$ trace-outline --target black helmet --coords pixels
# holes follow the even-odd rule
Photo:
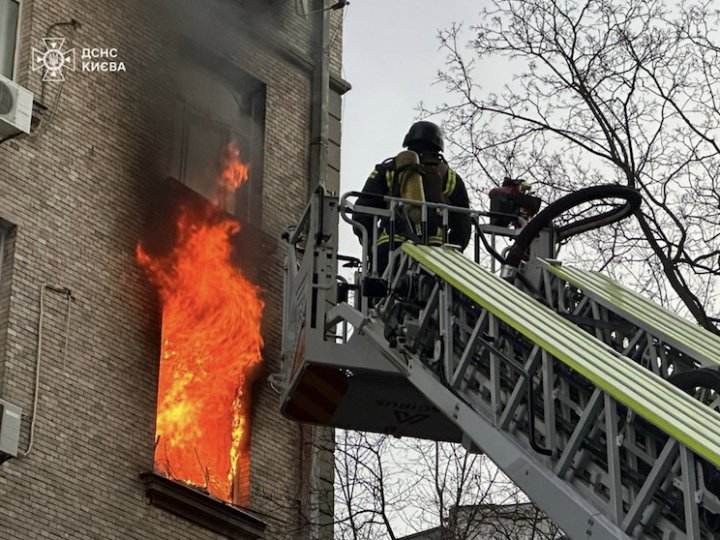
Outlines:
[[[428,149],[438,152],[442,152],[444,148],[443,136],[441,128],[437,125],[428,121],[421,121],[413,124],[410,128],[403,141],[403,147],[407,147],[411,149],[427,150]]]

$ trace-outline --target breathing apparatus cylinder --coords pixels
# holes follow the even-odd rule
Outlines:
[[[395,165],[400,188],[400,198],[421,202],[425,202],[425,196],[422,177],[420,173],[421,168],[419,156],[415,151],[407,150],[399,153],[395,158]],[[419,205],[408,205],[405,208],[408,217],[413,224],[418,225],[421,223],[422,215],[422,207]]]

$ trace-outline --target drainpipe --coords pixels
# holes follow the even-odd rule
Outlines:
[[[315,28],[314,45],[314,65],[312,81],[312,89],[310,155],[309,194],[313,193],[318,186],[326,187],[327,183],[328,151],[328,118],[330,71],[329,63],[330,17],[331,11],[326,9],[324,0],[316,0],[314,9],[315,13],[313,24]]]
[[[328,166],[330,69],[329,63],[330,27],[331,10],[326,9],[325,0],[316,0],[310,12],[315,11],[313,25],[315,30],[314,49],[314,66],[312,80],[312,85],[309,188],[308,197],[319,187],[327,188]],[[314,425],[311,429],[311,445],[309,470],[310,482],[310,539],[315,540],[333,540],[334,506],[334,492],[333,488],[334,472],[334,429]]]

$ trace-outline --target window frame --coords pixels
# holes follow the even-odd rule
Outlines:
[[[8,335],[7,334],[8,330],[7,326],[9,314],[9,302],[12,296],[11,284],[14,249],[14,239],[15,225],[0,216],[0,353],[5,350]],[[5,358],[0,354],[0,391],[2,390],[5,373]]]
[[[247,120],[247,129],[227,122],[220,116],[205,108],[204,103],[191,100],[181,93],[175,94],[174,117],[170,169],[172,176],[188,187],[188,142],[192,126],[202,124],[222,132],[226,143],[233,139],[246,142],[248,154],[242,158],[251,163],[249,180],[232,196],[230,208],[223,208],[238,220],[262,228],[262,215],[264,171],[265,112],[267,105],[267,91],[265,83],[237,67],[221,63],[201,62],[202,58],[190,55],[189,68],[199,68],[218,80],[233,96],[236,101],[240,96],[237,86],[244,84],[250,90],[242,94],[242,99],[247,99],[246,110],[241,112]],[[196,192],[207,199],[205,194],[191,187]],[[239,82],[238,75],[243,79]]]
[[[3,271],[4,261],[7,251],[8,240],[12,231],[14,227],[12,223],[0,217],[0,287],[3,282]]]
[[[18,78],[21,44],[24,9],[24,0],[7,0],[18,4],[18,9],[17,22],[15,30],[15,43],[14,52],[11,65],[11,71],[10,75],[5,77],[14,82],[18,82]]]
[[[209,194],[202,192],[189,184],[188,171],[189,141],[191,131],[196,127],[203,127],[215,131],[222,139],[221,146],[216,150],[219,158],[223,147],[231,141],[249,140],[237,127],[224,122],[206,111],[202,107],[183,98],[180,98],[176,109],[180,126],[173,138],[173,144],[178,145],[173,151],[173,159],[177,162],[172,164],[172,169],[181,183],[189,187],[207,199]],[[232,199],[232,208],[223,209],[239,219],[246,220],[249,216],[249,208],[243,208],[240,202],[238,192]]]

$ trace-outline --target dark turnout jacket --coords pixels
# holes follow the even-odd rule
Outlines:
[[[442,156],[437,154],[426,155],[420,154],[420,161],[426,171],[423,175],[423,185],[426,201],[446,204],[463,208],[469,208],[469,202],[465,184],[459,175],[449,167]],[[400,197],[400,185],[395,168],[394,158],[389,158],[376,166],[368,178],[356,205],[379,208],[387,208],[387,203],[381,198],[372,195]],[[448,219],[448,243],[460,246],[464,250],[468,245],[471,234],[471,220],[468,214],[451,212]],[[429,208],[428,217],[428,243],[438,245],[442,242],[441,224],[442,220],[441,215],[435,215]],[[372,229],[376,224],[374,215],[356,213],[353,218],[365,228],[372,239]],[[389,242],[387,223],[383,220],[379,225],[378,238],[378,245]],[[395,231],[395,241],[401,243],[409,237],[400,222]],[[355,234],[361,239],[361,230],[356,227]]]

